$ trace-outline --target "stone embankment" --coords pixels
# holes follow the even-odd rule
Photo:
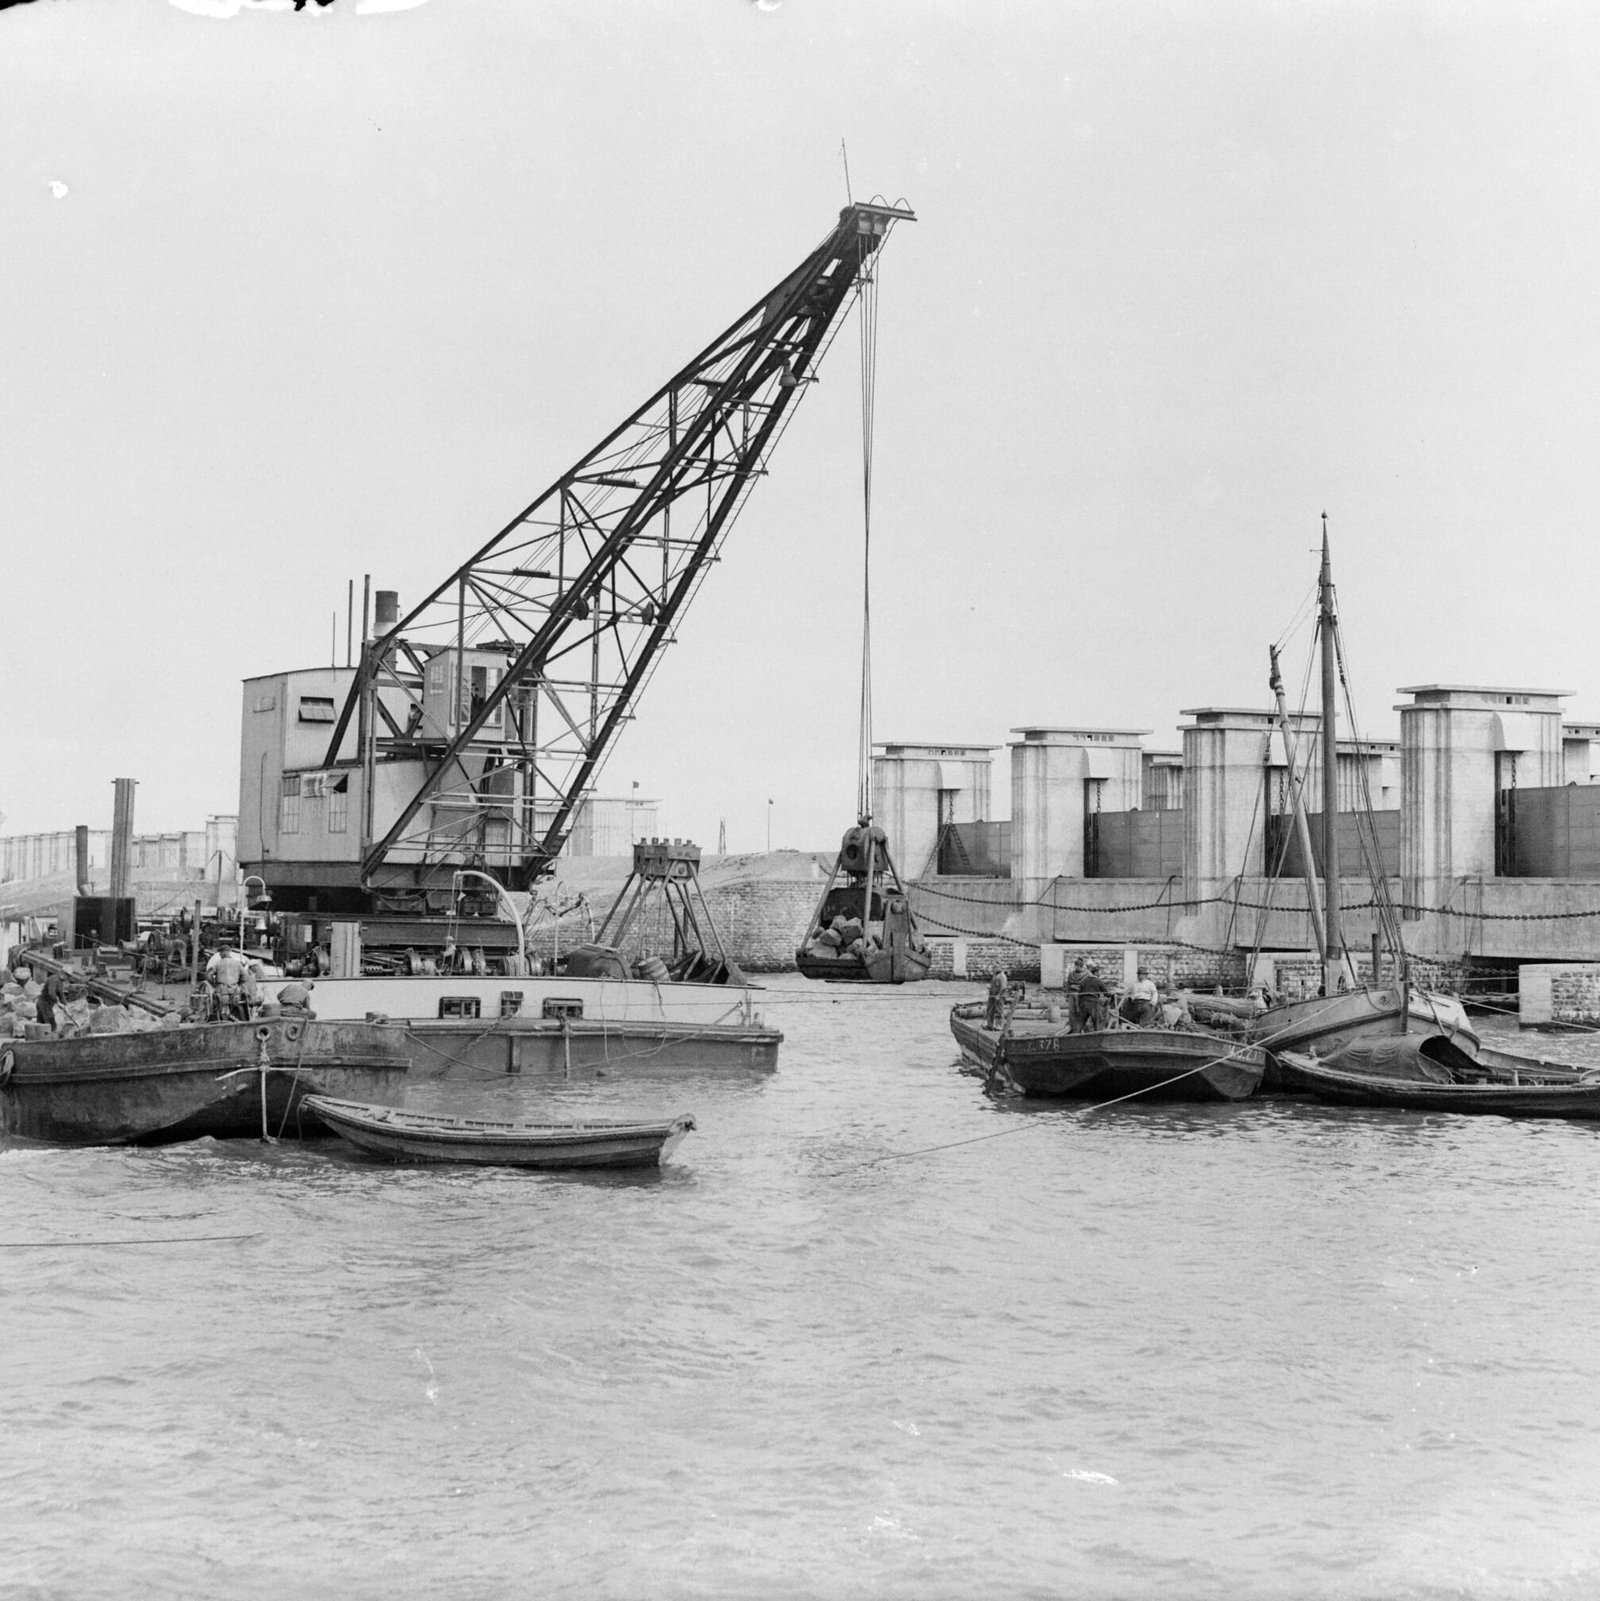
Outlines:
[[[982,980],[1003,969],[1016,978],[1058,987],[1072,956],[1081,953],[1115,979],[1147,966],[1153,975],[1185,988],[1241,990],[1251,983],[1265,983],[1282,994],[1311,993],[1317,981],[1316,961],[1310,955],[1280,954],[1253,961],[1245,950],[1214,951],[1162,935],[1160,926],[1139,930],[1119,926],[1092,940],[1041,937],[1036,908],[1018,903],[1017,887],[1007,880],[945,879],[912,885],[913,908],[934,955],[933,977]],[[699,880],[714,924],[733,957],[750,972],[788,971],[833,864],[831,852],[788,851],[703,857]],[[529,948],[545,958],[595,936],[631,872],[631,857],[567,858],[533,898],[539,910]],[[1566,964],[1522,968],[1524,1007],[1536,1022],[1600,1022],[1600,965]],[[188,877],[147,878],[134,881],[140,917],[172,915],[202,899],[208,908],[216,902],[215,884]],[[67,906],[73,890],[67,874],[46,880],[0,885],[0,905],[46,916]],[[1430,988],[1459,992],[1468,971],[1463,961],[1414,961],[1413,978]],[[1364,976],[1371,963],[1364,954],[1356,963]]]
[[[1018,904],[1017,888],[1009,880],[945,879],[911,885],[913,908],[934,955],[933,977],[982,980],[1003,969],[1012,977],[1059,987],[1072,956],[1082,953],[1115,979],[1147,966],[1154,975],[1182,988],[1242,990],[1252,983],[1264,983],[1279,993],[1312,994],[1319,979],[1315,957],[1294,953],[1254,958],[1246,951],[1204,949],[1150,930],[1141,934],[1121,928],[1097,940],[1040,939],[1035,906]],[[832,866],[830,853],[782,851],[703,858],[699,877],[711,915],[731,955],[750,972],[788,971]],[[579,858],[563,861],[556,878],[539,890],[540,905],[564,907],[558,923],[546,917],[530,947],[545,956],[592,936],[623,887],[631,867],[627,858]],[[1414,961],[1413,977],[1430,988],[1458,992],[1467,969],[1462,961]],[[1357,969],[1366,976],[1371,959],[1358,956]]]

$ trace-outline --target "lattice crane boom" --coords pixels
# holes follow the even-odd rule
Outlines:
[[[806,259],[386,632],[363,646],[361,661],[328,747],[327,766],[337,764],[353,722],[361,767],[361,882],[372,890],[424,890],[456,866],[475,866],[520,889],[540,877],[561,849],[582,800],[758,475],[893,224],[913,215],[904,205],[848,205],[827,237]]]

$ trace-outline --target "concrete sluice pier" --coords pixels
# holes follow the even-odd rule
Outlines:
[[[1002,965],[1024,972],[1036,961],[1048,984],[1056,945],[1096,949],[1119,970],[1126,950],[1142,952],[1182,980],[1237,986],[1265,979],[1292,990],[1310,961],[1304,870],[1290,824],[1288,767],[1273,713],[1250,708],[1202,707],[1182,712],[1181,749],[1146,748],[1148,730],[1082,726],[1019,726],[1010,745],[1010,820],[988,820],[995,746],[883,743],[875,760],[879,814],[913,878],[913,910],[936,947],[949,941],[948,972],[978,978]],[[1520,991],[1532,1022],[1600,1022],[1600,723],[1563,719],[1564,690],[1426,683],[1399,690],[1399,738],[1339,740],[1335,789],[1346,939],[1367,969],[1380,892],[1396,908],[1418,982],[1505,1003]],[[1313,755],[1321,718],[1291,716],[1313,837],[1326,799]]]

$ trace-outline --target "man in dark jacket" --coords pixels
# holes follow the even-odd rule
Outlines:
[[[66,981],[59,972],[50,972],[46,976],[36,1002],[38,1021],[53,1028],[57,1020],[57,1009],[65,1004],[68,997]]]
[[[1078,999],[1087,971],[1084,957],[1080,954],[1074,960],[1065,978],[1065,988],[1067,1004],[1067,1016],[1069,1031],[1078,1032]]]
[[[985,1022],[988,1028],[999,1029],[1004,1021],[1005,1004],[1009,985],[1008,975],[1005,969],[1000,969],[991,978],[988,990]]]
[[[1089,963],[1080,980],[1073,999],[1072,1027],[1074,1032],[1096,1032],[1104,1026],[1104,1008],[1111,992],[1101,978],[1099,963]]]

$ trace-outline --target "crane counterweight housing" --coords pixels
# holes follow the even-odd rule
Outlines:
[[[456,870],[472,868],[523,891],[551,869],[611,748],[755,481],[896,221],[914,219],[906,206],[872,202],[847,205],[826,237],[803,261],[409,611],[382,618],[351,667],[246,681],[241,779],[240,867],[265,879],[278,906],[331,912],[424,911],[448,897]]]

